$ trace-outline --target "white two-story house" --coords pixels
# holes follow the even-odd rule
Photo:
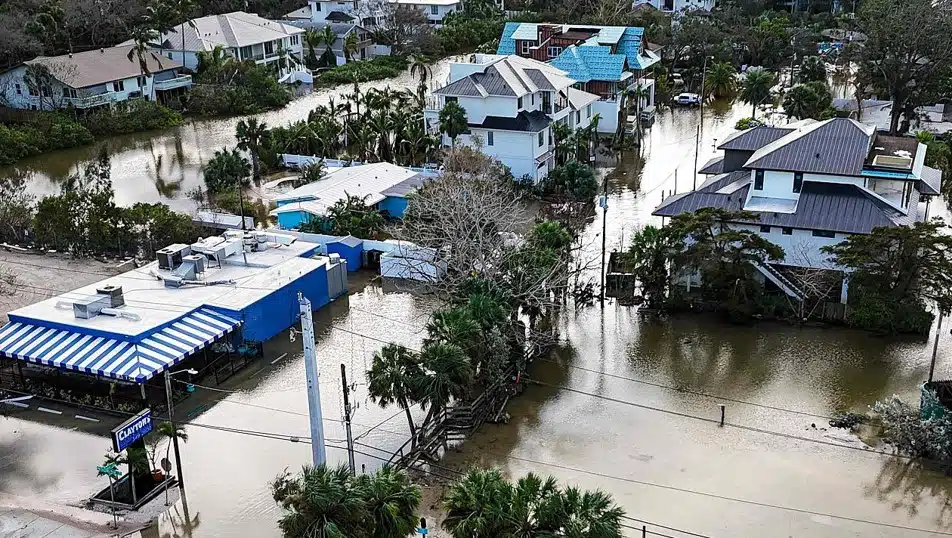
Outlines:
[[[388,0],[392,9],[416,9],[422,11],[430,24],[437,28],[442,26],[444,18],[450,14],[462,10],[462,4],[461,0]]]
[[[218,46],[222,47],[227,55],[240,61],[250,60],[258,63],[279,66],[279,60],[285,58],[285,66],[276,69],[280,79],[296,71],[303,70],[303,36],[305,30],[292,25],[262,18],[242,11],[193,19],[188,23],[180,24],[170,31],[161,34],[154,46],[160,53],[178,61],[187,68],[194,71],[198,67],[198,52],[210,52]]]
[[[426,104],[424,118],[428,132],[435,134],[440,133],[439,113],[448,102],[457,102],[466,112],[469,132],[459,136],[457,143],[472,144],[478,142],[483,152],[498,159],[510,168],[516,178],[529,177],[534,183],[542,180],[554,166],[555,158],[552,123],[566,123],[572,130],[587,127],[594,113],[592,105],[599,97],[572,87],[576,81],[567,77],[565,72],[545,63],[512,55],[508,56],[471,54],[464,62],[452,62],[447,83],[433,91]],[[449,146],[452,141],[444,133],[443,144]]]
[[[372,58],[376,53],[370,29],[376,27],[378,15],[370,11],[355,0],[342,1],[334,0],[310,0],[307,6],[285,15],[285,19],[289,25],[321,32],[328,26],[335,37],[331,50],[335,57],[337,65],[341,65],[350,60],[360,60]],[[314,46],[314,56],[319,59],[327,48],[326,42]],[[350,55],[345,54],[346,42],[353,33],[355,48]],[[302,53],[306,56],[312,52],[305,40]]]
[[[130,57],[131,46],[118,46],[52,57],[40,57],[23,63],[0,73],[0,104],[19,109],[48,110],[66,108],[87,109],[135,99],[143,99],[163,102],[188,90],[192,84],[191,76],[181,73],[181,63],[155,53],[146,53],[143,57],[146,69],[144,73],[136,54]]]
[[[839,243],[854,234],[868,234],[876,227],[906,226],[927,219],[931,198],[940,194],[941,171],[924,165],[927,147],[913,138],[887,136],[876,132],[874,127],[845,117],[816,122],[808,120],[781,127],[763,126],[733,134],[718,146],[725,154],[705,164],[699,172],[709,177],[697,190],[668,197],[652,214],[669,217],[707,207],[749,211],[760,217],[756,222],[734,222],[734,226],[756,232],[784,249],[785,259],[776,265],[836,270],[820,248]],[[783,267],[759,268],[770,280],[772,271]],[[845,302],[845,284],[842,297]]]

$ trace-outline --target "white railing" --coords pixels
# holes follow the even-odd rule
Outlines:
[[[77,108],[86,108],[104,105],[114,102],[118,100],[116,92],[105,92],[107,93],[78,97],[65,98],[67,103]]]
[[[192,82],[192,77],[189,75],[179,75],[179,76],[169,79],[159,81],[155,81],[154,86],[156,90],[168,90],[188,86],[190,86]]]

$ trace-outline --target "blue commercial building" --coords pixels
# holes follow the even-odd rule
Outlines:
[[[277,233],[232,231],[220,237],[209,237],[191,245],[172,245],[156,252],[157,260],[145,266],[10,312],[10,322],[0,330],[0,356],[17,361],[136,384],[144,383],[208,347],[224,342],[235,349],[243,342],[264,342],[297,323],[299,311],[298,293],[309,299],[315,311],[348,291],[345,265],[327,256],[318,255],[321,246]]]
[[[375,207],[388,218],[401,218],[406,210],[407,204],[406,196],[418,188],[428,178],[435,174],[418,172],[388,163],[372,163],[341,168],[329,173],[325,179],[304,185],[276,199],[278,207],[270,213],[276,217],[280,228],[285,229],[298,229],[303,224],[327,215],[328,209],[339,201],[346,201],[348,196],[355,196],[362,199],[369,205]]]

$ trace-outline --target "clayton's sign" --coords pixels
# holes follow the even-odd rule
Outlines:
[[[120,452],[152,431],[153,426],[151,416],[151,409],[147,408],[112,430],[112,435],[113,447],[116,452]]]

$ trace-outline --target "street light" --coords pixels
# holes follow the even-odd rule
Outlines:
[[[184,484],[176,425],[175,426],[172,396],[171,383],[171,376],[182,373],[186,373],[190,375],[196,375],[198,372],[194,369],[190,369],[173,372],[166,370],[164,375],[167,399],[168,417],[172,432],[172,436],[173,448],[176,460],[176,468],[180,489],[184,492]]]

